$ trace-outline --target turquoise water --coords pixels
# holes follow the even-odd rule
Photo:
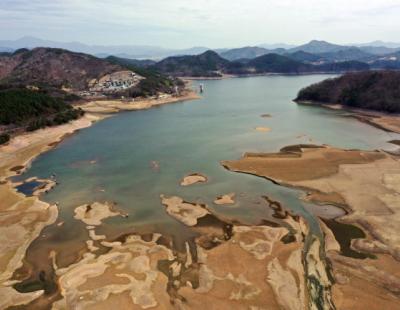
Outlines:
[[[50,152],[44,154],[34,161],[32,167],[23,177],[49,178],[54,172],[60,184],[48,194],[42,197],[46,201],[59,203],[61,219],[66,225],[47,231],[48,242],[70,241],[84,232],[82,223],[72,219],[74,207],[94,201],[114,201],[129,217],[108,219],[104,228],[117,234],[129,231],[136,231],[147,228],[183,239],[188,231],[184,226],[168,216],[160,202],[160,195],[178,195],[189,201],[205,202],[218,213],[248,223],[258,223],[263,219],[271,219],[271,212],[260,196],[267,195],[312,221],[312,217],[298,197],[300,192],[277,186],[263,179],[248,175],[229,172],[220,165],[221,160],[238,159],[245,151],[277,151],[283,146],[302,143],[323,143],[345,148],[375,149],[394,147],[386,142],[399,137],[346,117],[340,112],[315,107],[299,106],[291,101],[301,88],[329,77],[324,75],[290,77],[282,76],[244,78],[200,82],[206,87],[203,99],[168,105],[143,111],[121,113],[80,132],[67,139]],[[205,174],[209,179],[209,183],[182,188],[178,185],[182,177],[193,172]],[[234,206],[214,206],[212,202],[217,196],[235,191],[237,202]],[[259,132],[254,129],[258,126],[269,127],[271,132]],[[159,170],[152,169],[152,161],[159,162]],[[262,118],[261,114],[272,114],[271,118]]]

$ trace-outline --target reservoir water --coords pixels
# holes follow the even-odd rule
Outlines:
[[[118,208],[130,216],[126,218],[118,217],[107,219],[98,233],[105,231],[111,236],[138,231],[160,232],[172,236],[178,243],[190,235],[189,229],[167,215],[160,201],[160,195],[177,195],[188,201],[204,202],[218,214],[247,223],[259,223],[263,219],[274,220],[262,197],[266,195],[281,202],[284,206],[305,217],[314,225],[312,209],[299,200],[300,192],[284,188],[258,177],[229,172],[220,165],[220,161],[240,158],[245,151],[274,152],[284,146],[303,143],[326,144],[344,148],[374,149],[395,147],[387,142],[400,136],[388,133],[345,116],[343,112],[314,107],[296,105],[292,100],[301,88],[330,77],[325,75],[306,76],[276,76],[243,78],[201,82],[205,89],[202,99],[163,106],[148,110],[121,113],[98,123],[68,138],[51,151],[44,154],[34,161],[30,170],[23,175],[23,179],[31,177],[48,178],[55,173],[59,184],[41,199],[59,204],[61,226],[54,225],[45,229],[41,240],[32,244],[31,248],[42,246],[57,247],[59,251],[68,251],[65,246],[80,239],[86,240],[88,236],[83,224],[72,217],[77,206],[95,201],[111,201],[116,203]],[[183,176],[197,171],[209,177],[208,183],[184,187],[178,185]],[[236,204],[232,206],[215,206],[212,201],[219,195],[236,192]],[[258,126],[271,128],[269,132],[255,131]],[[271,114],[269,118],[262,118],[261,114]]]

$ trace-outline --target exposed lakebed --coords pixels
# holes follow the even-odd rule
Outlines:
[[[298,200],[302,192],[282,187],[255,176],[228,172],[219,161],[240,158],[244,152],[274,152],[287,145],[304,143],[327,144],[343,148],[374,149],[380,148],[393,149],[397,147],[387,141],[399,139],[400,135],[389,133],[344,116],[344,112],[297,105],[292,100],[300,88],[330,77],[323,75],[287,77],[280,76],[245,78],[214,81],[203,81],[205,92],[202,99],[140,111],[121,113],[103,121],[68,138],[51,151],[42,155],[35,160],[29,170],[19,178],[23,180],[34,176],[44,180],[56,174],[58,185],[47,194],[42,196],[43,200],[58,204],[60,213],[57,224],[47,227],[28,251],[28,257],[47,257],[43,253],[53,249],[59,254],[59,266],[67,265],[74,261],[78,252],[84,248],[87,234],[84,224],[74,218],[74,208],[97,201],[112,201],[118,210],[130,216],[107,218],[97,232],[104,233],[111,239],[124,234],[136,232],[146,233],[157,232],[175,239],[176,246],[184,249],[184,241],[194,237],[193,232],[184,225],[167,214],[161,202],[160,195],[181,197],[187,201],[205,204],[217,214],[251,224],[258,224],[264,220],[279,222],[264,200],[265,195],[282,203],[284,207],[304,217],[317,232],[317,223],[312,212],[318,208]],[[183,187],[179,184],[183,177],[195,173],[200,173],[208,178],[206,182]],[[227,193],[235,193],[235,203],[225,206],[214,204],[214,200]],[[256,127],[272,129],[269,131],[255,131]],[[35,268],[45,269],[42,265]]]

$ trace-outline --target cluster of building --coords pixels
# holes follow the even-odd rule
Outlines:
[[[115,72],[104,76],[98,80],[94,80],[89,83],[89,92],[106,93],[118,92],[119,91],[130,88],[138,84],[144,78],[134,72],[130,71],[118,71],[120,72]]]

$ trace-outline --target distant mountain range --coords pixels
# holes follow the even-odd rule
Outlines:
[[[217,53],[213,51],[207,51],[201,55],[183,56],[177,56],[169,57],[148,67],[155,70],[172,76],[201,77],[220,77],[224,75],[248,75],[274,73],[281,74],[296,74],[319,73],[338,73],[350,71],[358,71],[369,70],[370,66],[366,63],[357,61],[329,62],[321,62],[316,64],[291,58],[290,55],[281,55],[273,53],[269,53],[252,59],[242,59],[235,61],[230,61],[222,57]],[[312,54],[301,52],[302,57]],[[300,52],[292,53],[299,58]]]
[[[296,47],[296,45],[283,43],[270,44],[262,43],[264,44],[259,44],[258,46],[269,50],[280,49],[290,49]]]
[[[7,46],[0,54],[0,78],[5,77],[11,81],[31,81],[42,82],[63,84],[65,80],[71,82],[74,88],[80,89],[86,85],[87,80],[115,69],[111,65],[127,66],[135,68],[145,68],[175,77],[219,77],[225,75],[245,75],[275,73],[280,74],[337,73],[352,71],[362,71],[372,69],[385,69],[400,70],[400,48],[365,46],[358,47],[333,44],[325,41],[314,40],[306,44],[288,49],[282,48],[268,49],[263,47],[251,46],[227,50],[226,49],[208,50],[203,47],[197,47],[185,50],[170,50],[154,47],[114,46],[110,47],[92,46],[76,43],[58,43],[27,37],[14,41],[0,41],[0,46]],[[50,45],[59,44],[60,48],[32,48],[36,45]],[[163,59],[150,58],[156,55],[168,55],[171,52],[173,56],[160,57]],[[10,49],[15,49],[26,45],[29,49],[20,49],[10,53]],[[146,57],[131,58],[129,53]],[[101,70],[97,73],[96,65]],[[101,58],[92,56],[100,54]],[[73,81],[69,75],[73,76]]]
[[[222,52],[220,56],[232,61],[237,61],[241,63],[245,63],[254,58],[269,54],[276,54],[284,56],[296,61],[314,65],[327,65],[330,63],[356,61],[368,64],[372,69],[400,69],[400,48],[395,48],[372,46],[347,46],[334,44],[324,41],[317,41],[315,40],[305,44],[294,48],[286,49],[281,48],[270,50],[258,47],[246,47],[234,49]]]
[[[136,58],[141,59],[146,58],[155,59],[159,59],[174,55],[192,55],[201,53],[209,49],[205,47],[194,47],[187,49],[168,49],[154,46],[132,45],[116,45],[112,46],[100,45],[89,45],[78,42],[60,42],[38,39],[40,38],[31,37],[27,36],[14,41],[10,40],[0,40],[0,52],[8,52],[23,48],[31,49],[37,47],[43,47],[60,48],[76,52],[85,53],[104,58],[111,55],[120,56],[126,58]]]
[[[347,45],[353,46],[357,46],[361,47],[366,46],[379,47],[396,48],[400,48],[400,43],[398,42],[387,42],[379,40],[373,42],[358,44],[349,44]]]
[[[257,46],[249,46],[230,49],[213,49],[223,57],[230,61],[249,58],[249,59],[258,57],[269,53],[282,54],[291,54],[300,51],[317,55],[330,53],[332,55],[325,55],[331,60],[336,60],[340,61],[349,60],[359,60],[362,58],[355,55],[362,52],[374,55],[386,55],[394,53],[400,50],[400,43],[378,41],[362,44],[356,44],[342,45],[334,44],[324,41],[313,40],[306,44],[298,46],[283,43],[275,44],[261,44]],[[77,42],[58,42],[27,36],[16,40],[0,40],[0,52],[10,52],[22,48],[26,48],[31,49],[37,47],[43,47],[60,48],[76,52],[91,54],[98,57],[105,58],[112,55],[123,58],[160,60],[172,56],[195,55],[201,54],[211,49],[207,47],[194,47],[186,49],[171,49],[155,46],[133,45],[116,45],[112,46],[104,45],[90,45]],[[345,57],[338,57],[332,53],[342,52],[346,50],[350,50]],[[355,54],[353,56],[348,54]],[[367,57],[369,55],[362,55]]]

